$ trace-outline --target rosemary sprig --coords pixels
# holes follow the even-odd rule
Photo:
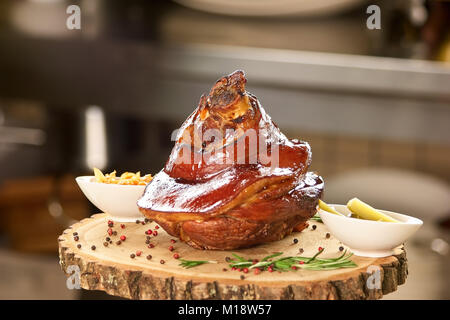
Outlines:
[[[262,261],[266,261],[275,257],[279,256],[283,254],[282,252],[279,252],[275,253],[266,257],[261,260]]]
[[[319,214],[316,213],[313,217],[310,218],[310,220],[311,220],[323,223],[322,219],[320,218]]]
[[[309,270],[332,270],[342,268],[352,268],[357,266],[350,258],[353,254],[348,254],[345,250],[343,254],[336,258],[321,259],[317,257],[325,251],[322,249],[316,253],[313,257],[302,257],[298,256],[282,257],[273,261],[268,261],[283,254],[280,252],[264,257],[260,262],[254,263],[252,259],[246,259],[235,254],[233,254],[238,260],[231,260],[229,266],[232,268],[246,268],[251,269],[258,268],[261,270],[268,270],[270,268],[275,271],[288,271],[293,269],[293,267]]]
[[[194,260],[190,260],[180,259],[181,263],[179,265],[185,268],[189,268],[196,267],[196,266],[208,263],[218,263],[215,261],[206,261]]]

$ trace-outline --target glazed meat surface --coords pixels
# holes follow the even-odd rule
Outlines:
[[[243,71],[237,71],[230,75],[219,79],[208,94],[201,97],[199,105],[183,124],[178,132],[175,145],[165,166],[148,185],[138,205],[144,215],[160,224],[168,233],[199,249],[235,249],[281,239],[294,230],[299,231],[306,226],[306,222],[314,213],[324,185],[322,178],[307,170],[311,162],[311,150],[306,142],[287,139],[266,113],[255,96],[245,91],[246,80]]]

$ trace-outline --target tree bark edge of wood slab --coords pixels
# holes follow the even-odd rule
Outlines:
[[[70,227],[58,238],[60,263],[62,269],[68,276],[68,266],[77,265],[80,270],[80,287],[89,290],[100,290],[112,295],[130,299],[171,300],[196,300],[205,299],[228,300],[236,299],[241,300],[283,299],[294,300],[316,300],[323,299],[336,300],[340,299],[345,300],[379,299],[384,295],[396,291],[398,286],[405,283],[408,273],[406,254],[403,248],[401,253],[390,257],[391,263],[379,264],[381,288],[368,289],[367,281],[371,274],[358,270],[345,279],[334,279],[315,281],[306,281],[299,283],[282,286],[264,286],[243,280],[241,284],[223,283],[219,281],[207,281],[191,280],[158,274],[149,274],[144,271],[102,264],[104,263],[90,259],[84,259],[69,246],[66,237],[73,231]],[[89,218],[82,221],[93,219]]]

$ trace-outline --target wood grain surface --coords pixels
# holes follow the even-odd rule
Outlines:
[[[395,291],[397,287],[405,282],[407,275],[406,253],[402,247],[396,248],[395,255],[384,258],[367,258],[354,256],[350,258],[359,266],[355,268],[324,271],[301,270],[285,272],[263,272],[257,275],[250,272],[246,274],[231,270],[225,259],[233,252],[196,250],[176,239],[175,244],[170,241],[173,237],[169,236],[162,228],[157,229],[159,235],[151,237],[150,243],[154,244],[154,248],[147,248],[145,231],[149,229],[155,230],[155,223],[125,223],[123,229],[117,221],[112,228],[118,235],[109,236],[107,232],[109,216],[105,214],[98,214],[81,221],[65,231],[59,238],[60,265],[65,273],[69,274],[73,266],[78,266],[81,287],[90,290],[102,290],[111,295],[134,299],[328,299],[379,299],[385,294]],[[340,254],[339,247],[343,245],[332,236],[326,237],[328,231],[325,225],[319,222],[309,221],[309,227],[300,233],[295,233],[282,240],[246,249],[233,251],[244,257],[260,259],[272,253],[281,251],[287,256],[301,255],[310,256],[317,252],[319,246],[325,249],[321,257],[336,257]],[[181,258],[192,260],[207,260],[217,262],[186,269],[179,266],[180,261],[172,256],[177,252]],[[122,234],[127,238],[120,245],[116,244]],[[105,237],[110,237],[112,242],[104,247]],[[133,258],[129,256],[140,250],[142,254]],[[78,234],[78,241],[75,241],[74,233]],[[168,249],[171,245],[175,248],[172,252]],[[149,261],[148,255],[153,256]]]

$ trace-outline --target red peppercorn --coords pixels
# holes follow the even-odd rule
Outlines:
[[[153,231],[153,235],[156,236],[158,235],[158,232],[157,231]]]
[[[303,265],[304,263],[304,261],[298,261],[300,262],[298,263]]]
[[[319,246],[318,251],[322,251],[323,249],[324,248],[320,247]]]
[[[157,225],[156,224],[155,229],[159,229],[159,226]]]
[[[176,243],[176,240],[174,239],[169,240],[172,242],[170,243]]]
[[[148,248],[154,248],[154,244],[150,243],[148,246]]]
[[[171,251],[175,250],[174,249],[174,247],[173,246],[169,246],[168,250],[169,249]]]
[[[239,272],[241,271],[241,268],[239,268],[235,269]]]
[[[261,270],[259,268],[255,268],[254,270],[254,274],[257,275],[261,273]]]
[[[297,267],[296,266],[292,266],[291,269],[293,270],[297,270]]]
[[[236,269],[236,267],[232,267],[231,270],[235,271]]]
[[[113,227],[114,223],[112,220],[109,220],[107,224],[108,224],[109,227]]]
[[[125,228],[125,224],[121,224],[120,226],[123,230]]]
[[[149,229],[149,231],[148,229],[145,233],[148,235],[150,235],[154,232],[153,231]]]
[[[110,227],[107,231],[107,232],[110,237],[113,233],[113,231]]]
[[[268,270],[269,272],[273,272],[273,268],[270,266],[269,265]]]
[[[244,273],[248,273],[249,269],[248,271],[248,268],[244,268],[243,271]]]
[[[120,236],[120,240],[123,241],[127,240],[126,239],[126,237],[127,236],[124,235]]]
[[[172,258],[179,259],[179,257],[180,257],[178,253],[176,253],[172,256],[174,257]]]
[[[136,256],[141,256],[142,252],[143,251],[138,250],[137,252],[136,250]]]

